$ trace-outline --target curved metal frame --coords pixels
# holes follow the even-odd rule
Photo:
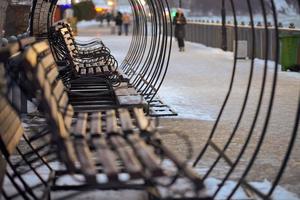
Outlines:
[[[228,105],[235,83],[237,64],[237,52],[234,53],[234,62],[229,86],[217,118],[203,149],[200,152],[194,164],[195,167],[203,157],[209,153],[210,147],[216,151],[218,155],[203,178],[205,179],[216,170],[217,165],[224,161],[228,164],[229,168],[213,196],[216,197],[228,179],[234,172],[241,159],[245,152],[249,147],[250,140],[254,137],[254,130],[257,125],[259,115],[265,114],[263,125],[260,135],[249,161],[246,165],[236,185],[226,199],[232,198],[239,186],[245,187],[253,192],[259,197],[265,199],[270,199],[282,176],[295,143],[295,139],[298,132],[300,113],[300,96],[299,96],[297,109],[293,129],[286,152],[276,175],[268,192],[264,194],[252,186],[246,181],[246,177],[253,168],[253,164],[255,163],[263,145],[264,144],[274,102],[277,80],[279,49],[279,33],[277,23],[277,12],[275,6],[274,0],[259,0],[260,11],[263,18],[264,44],[266,47],[264,50],[264,68],[262,75],[261,84],[255,112],[253,119],[246,119],[251,121],[251,126],[243,143],[238,151],[238,155],[233,159],[228,156],[227,152],[237,134],[237,132],[245,115],[246,107],[249,103],[249,98],[253,81],[254,57],[256,49],[255,39],[257,34],[254,30],[253,2],[250,0],[246,0],[250,21],[251,34],[252,42],[250,70],[247,85],[242,102],[243,102],[233,128],[230,134],[229,138],[221,148],[213,142],[213,139],[219,137],[216,133],[220,128],[225,109]],[[122,70],[129,76],[132,84],[146,99],[150,103],[156,95],[162,84],[168,70],[171,48],[171,38],[167,35],[172,35],[171,20],[167,0],[128,0],[132,8],[134,22],[133,35],[128,53],[121,65]],[[274,29],[276,40],[275,47],[276,51],[275,54],[274,73],[272,80],[267,110],[264,114],[262,111],[262,104],[263,98],[266,93],[268,69],[268,58],[271,50],[269,46],[269,36],[271,27],[268,26],[268,20],[267,13],[271,15],[275,25]],[[234,33],[235,41],[234,45],[237,49],[239,36],[236,12],[236,6],[233,0],[224,0],[229,6],[234,19]],[[40,16],[40,14],[35,12],[36,8],[37,2],[48,3],[50,1],[42,0],[34,0],[33,11],[31,23],[31,34],[36,35],[34,26],[38,25],[33,22],[35,16]],[[52,14],[57,1],[51,1],[51,8],[48,15],[45,18],[48,28],[51,24]],[[266,2],[271,6],[267,12]]]
[[[258,160],[258,156],[262,147],[267,141],[265,141],[268,128],[274,103],[277,81],[279,58],[279,34],[276,8],[273,0],[269,0],[270,5],[270,10],[267,11],[266,2],[262,0],[260,0],[261,14],[263,18],[263,27],[265,40],[264,43],[265,47],[264,52],[264,68],[261,83],[260,90],[255,113],[253,119],[246,119],[248,120],[252,120],[250,128],[240,149],[237,149],[238,153],[236,157],[231,158],[227,152],[230,146],[233,145],[233,139],[237,136],[237,132],[244,116],[245,116],[245,109],[249,102],[249,97],[251,93],[250,89],[253,82],[254,56],[256,53],[256,46],[255,42],[256,34],[254,27],[253,4],[250,0],[246,0],[250,21],[252,42],[250,71],[249,73],[247,87],[244,94],[243,102],[232,131],[228,139],[224,142],[223,147],[219,147],[213,140],[221,136],[215,133],[221,128],[220,125],[222,121],[222,117],[225,109],[229,102],[229,99],[232,94],[232,90],[235,83],[237,60],[237,50],[234,54],[234,62],[228,90],[216,120],[209,136],[204,146],[195,160],[193,165],[196,167],[203,157],[209,153],[209,147],[216,151],[218,155],[216,159],[209,165],[209,169],[204,176],[204,180],[208,178],[210,174],[217,169],[217,165],[224,161],[229,166],[228,170],[226,169],[223,177],[217,189],[213,195],[213,199],[217,196],[235,170],[245,152],[249,146],[250,141],[254,136],[254,131],[257,125],[259,115],[265,114],[263,125],[262,129],[252,155],[248,158],[249,160],[238,179],[236,186],[229,193],[226,199],[231,199],[241,185],[253,192],[258,197],[264,199],[271,199],[272,195],[282,176],[292,151],[299,125],[299,121],[300,111],[299,113],[300,95],[299,97],[294,124],[294,126],[286,152],[276,175],[268,192],[263,193],[248,183],[246,179],[249,173],[253,168],[254,163]],[[274,74],[273,74],[271,86],[267,86],[268,61],[271,50],[269,46],[269,36],[271,27],[268,26],[268,21],[267,14],[271,14],[275,25],[272,29],[274,29],[276,39],[275,46]],[[237,41],[239,40],[237,19],[236,12],[236,6],[233,0],[229,0],[226,2],[230,4],[234,20],[234,33],[235,41],[234,45],[236,50],[238,45]],[[262,109],[262,103],[267,87],[270,87],[270,93],[266,112],[264,113]]]
[[[137,0],[128,0],[131,6],[134,19],[133,35],[129,50],[127,55],[120,67],[131,79],[132,84],[145,98],[148,103],[151,103],[160,88],[167,73],[171,50],[172,39],[169,35],[170,31],[172,31],[171,19],[167,0],[149,0],[145,1]],[[57,0],[50,1],[48,0],[34,0],[31,13],[30,26],[30,34],[36,36],[42,36],[47,35],[47,32],[52,24],[53,13],[57,2]],[[148,16],[147,10],[150,11],[151,16]],[[47,10],[41,8],[43,8],[50,8]],[[144,1],[146,5],[142,5]],[[41,13],[47,11],[47,13]]]

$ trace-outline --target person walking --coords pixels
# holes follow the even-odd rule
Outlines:
[[[107,22],[107,26],[110,26],[110,22],[112,18],[112,16],[111,12],[107,12],[105,17],[106,17]]]
[[[175,26],[175,38],[177,39],[179,50],[180,51],[182,52],[186,50],[184,49],[185,45],[184,41],[185,35],[185,31],[186,19],[182,10],[178,10],[176,13],[175,17],[173,19],[173,23]]]
[[[122,35],[122,30],[123,20],[123,16],[121,12],[119,10],[116,17],[115,16],[115,21],[116,25],[118,28],[118,35]]]
[[[131,18],[129,14],[128,13],[124,13],[123,17],[123,21],[124,27],[125,35],[128,35],[129,31],[129,27],[131,22]]]

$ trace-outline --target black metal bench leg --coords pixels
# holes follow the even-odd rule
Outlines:
[[[46,165],[48,169],[52,171],[53,170],[51,166],[47,163],[39,153],[35,151],[35,149],[26,136],[23,136],[24,139],[29,146],[32,151],[35,152],[36,156],[43,162],[44,165],[45,163],[45,167]]]

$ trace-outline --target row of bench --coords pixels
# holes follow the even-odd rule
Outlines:
[[[79,50],[86,53],[70,52],[79,49],[75,46],[76,42],[70,31],[63,25],[59,28],[55,28],[57,34],[64,39],[59,42],[61,46],[57,47],[53,42],[37,41],[33,38],[26,38],[9,44],[4,48],[0,48],[0,60],[5,70],[5,77],[0,80],[7,80],[7,84],[1,84],[0,113],[0,146],[2,154],[7,166],[1,160],[0,181],[5,176],[10,183],[5,183],[6,186],[10,184],[14,187],[2,187],[2,197],[9,199],[17,198],[30,199],[50,198],[51,191],[61,190],[120,189],[139,189],[147,191],[150,197],[154,199],[209,199],[205,194],[205,189],[202,179],[188,166],[186,162],[172,152],[161,140],[154,121],[145,117],[142,103],[137,104],[127,97],[134,96],[139,102],[143,100],[130,85],[118,72],[117,67],[107,73],[101,69],[101,73],[78,73],[78,63],[84,63],[83,58],[76,55],[93,54],[92,59],[86,61],[100,64],[95,68],[102,67],[102,58],[112,57],[102,42],[94,41]],[[13,85],[18,85],[23,93],[39,108],[43,122],[39,124],[36,133],[24,134],[20,112],[7,97],[7,90]],[[109,87],[108,93],[113,91],[112,96],[118,99],[119,103],[113,106],[100,106],[96,108],[90,105],[83,109],[72,105],[76,98],[80,102],[90,98],[96,101],[101,101],[107,97],[101,88],[96,94],[89,90],[101,87],[104,81]],[[76,183],[59,184],[67,176],[71,176]],[[189,185],[188,189],[182,189],[180,182],[181,178]],[[65,44],[67,52],[52,53],[62,49]],[[21,140],[27,148],[23,149],[19,148]],[[59,58],[64,53],[70,57]],[[114,63],[110,60],[103,65]],[[87,72],[91,66],[86,65]],[[16,150],[19,156],[13,155]],[[36,177],[36,181],[32,181],[32,177]],[[98,176],[105,176],[104,180]],[[74,70],[77,75],[73,76]],[[125,99],[123,104],[121,98]],[[48,44],[52,44],[52,49]]]
[[[111,55],[110,50],[106,47],[102,41],[91,41],[86,44],[80,43],[74,39],[71,28],[67,25],[69,24],[59,23],[56,26],[50,29],[49,40],[54,54],[55,60],[63,67],[60,67],[62,72],[60,77],[69,90],[70,100],[76,110],[88,110],[103,109],[103,107],[113,107],[133,105],[141,107],[145,107],[145,102],[141,96],[133,90],[126,75],[118,68],[118,64],[114,57]],[[94,98],[106,95],[103,102],[99,102],[99,98]],[[84,101],[82,100],[82,96],[84,96]]]

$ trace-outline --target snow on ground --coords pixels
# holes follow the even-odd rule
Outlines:
[[[158,95],[169,105],[178,112],[179,116],[183,118],[206,120],[212,121],[216,119],[217,114],[225,96],[227,91],[233,64],[233,52],[224,52],[220,49],[207,47],[201,44],[186,42],[186,51],[182,53],[177,51],[177,45],[175,40],[174,40],[169,69],[166,79]],[[91,38],[92,34],[96,35],[102,39],[107,46],[111,49],[113,54],[117,59],[120,64],[126,55],[130,42],[131,36],[121,36],[111,35],[109,31],[111,27],[107,27],[100,29],[95,21],[90,22],[83,22],[78,25],[84,33],[79,38],[82,40],[87,40]],[[241,96],[245,90],[244,86],[249,74],[250,64],[250,60],[239,60],[237,64],[237,77],[234,83],[239,83],[236,86],[237,95]],[[290,86],[295,94],[297,93],[297,85],[300,86],[300,74],[292,72],[281,72],[281,67],[279,64],[279,83],[283,78],[284,82],[283,85],[290,84],[286,82],[294,81]],[[259,59],[255,59],[255,73],[254,82],[258,82],[253,85],[254,90],[259,90],[259,79],[262,73],[264,66],[264,61]],[[268,75],[270,78],[274,68],[274,62],[268,61]],[[297,95],[292,98],[296,103]],[[280,85],[279,90],[285,91]],[[88,26],[89,31],[85,30]]]
[[[99,26],[100,22],[95,21],[97,20],[93,20],[87,21],[84,20],[77,23],[77,28],[80,29],[88,28],[92,26]]]
[[[186,42],[186,52],[178,52],[176,44],[174,41],[169,70],[167,77],[159,94],[167,104],[176,109],[179,114],[179,118],[189,118],[207,121],[214,121],[222,103],[228,87],[228,83],[231,73],[233,61],[233,54],[229,52],[224,52],[219,49],[211,48],[198,44]],[[297,100],[299,92],[300,80],[300,74],[291,72],[278,72],[278,79],[279,83],[277,95],[279,95],[279,104],[285,108],[285,112],[275,110],[275,114],[285,114],[280,119],[278,130],[289,122],[295,108],[294,104]],[[126,55],[130,42],[130,37],[110,35],[109,27],[104,34],[100,32],[96,21],[79,23],[80,28],[88,29],[87,36],[80,37],[81,41],[91,39],[92,34],[96,35],[103,40],[106,45],[110,48],[114,56],[121,62]],[[67,192],[58,193],[52,196],[63,200],[68,195],[75,199],[147,199],[144,193],[131,191],[119,192],[114,191],[100,192],[77,193],[73,196]],[[245,86],[249,73],[250,60],[239,60],[237,67],[237,74],[235,90],[238,92],[234,95],[235,99],[239,99],[245,90]],[[274,199],[283,200],[289,199],[291,200],[298,199],[296,195],[278,186],[274,193]],[[259,84],[264,64],[262,60],[255,60],[254,78],[255,86],[252,90],[256,91]],[[213,194],[221,181],[213,177],[209,177],[205,183],[209,194]],[[235,181],[230,180],[225,183],[225,186],[218,195],[218,199],[224,199],[235,185]],[[271,185],[268,180],[250,182],[262,192],[268,191]],[[247,199],[245,192],[240,189],[234,198],[241,199]],[[268,75],[272,78],[274,67],[274,63],[268,62]],[[206,172],[207,169],[199,168],[195,169],[200,175]],[[234,107],[230,107],[230,111],[234,113],[237,107],[237,102],[234,102]],[[71,183],[74,179],[67,177],[61,181]],[[233,117],[230,115],[225,118],[232,121]],[[105,181],[105,177],[99,177],[99,180]]]
[[[87,198],[92,200],[101,199],[101,200],[108,199],[120,199],[121,196],[126,199],[137,200],[147,199],[145,193],[140,191],[115,191],[96,191],[82,192],[80,193],[72,191],[73,192],[53,192],[52,199],[63,199],[67,198],[80,199],[85,199]],[[174,192],[178,192],[180,195],[180,191],[189,191],[193,196],[193,192],[191,184],[185,180],[179,178],[176,183],[171,187],[171,192],[162,187],[158,187],[161,194],[166,196],[170,195],[174,195]],[[273,200],[299,200],[296,194],[291,193],[282,187],[278,185],[272,194]],[[81,185],[84,181],[84,177],[80,175],[66,175],[61,177],[56,181],[56,185]],[[206,188],[205,195],[213,196],[222,181],[212,177],[208,177],[204,183]],[[236,185],[237,181],[227,180],[221,190],[218,193],[215,199],[218,200],[226,199]],[[271,183],[267,180],[265,180],[258,182],[250,182],[250,184],[263,193],[267,193],[271,187]],[[32,174],[23,175],[24,180],[31,186],[34,186],[40,183],[36,175],[33,172]],[[240,199],[249,200],[254,198],[249,197],[242,187],[239,187],[235,194],[233,195],[232,199]],[[49,171],[47,167],[43,166],[38,168],[38,172],[44,180],[47,180],[48,175]],[[6,178],[4,184],[6,186],[6,190],[7,194],[12,194],[16,192],[9,181]],[[169,171],[173,169],[173,165],[168,161],[163,161],[163,167]],[[98,175],[97,179],[99,183],[106,183],[108,179],[106,175]],[[59,169],[60,167],[59,163],[55,162],[50,163],[53,169]],[[129,176],[125,173],[119,177],[125,181],[129,179]],[[200,175],[203,173],[203,169],[197,168],[195,169]],[[168,181],[166,180],[160,179],[159,182]],[[41,188],[34,191],[38,191],[44,187]]]

